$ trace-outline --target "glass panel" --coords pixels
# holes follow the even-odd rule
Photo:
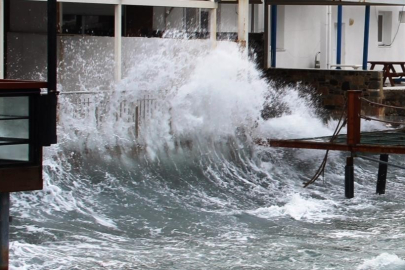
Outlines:
[[[0,97],[0,119],[8,118],[13,117],[28,117],[29,115],[29,97]]]
[[[0,144],[0,166],[8,162],[6,161],[29,161],[29,145],[27,144],[25,145],[11,145],[1,146]]]
[[[24,139],[28,139],[29,137],[29,120],[27,119],[25,120],[0,120],[0,143],[1,144],[3,138],[1,138],[2,137]]]
[[[0,97],[0,165],[6,165],[21,162],[25,162],[29,161],[29,145],[26,140],[29,139],[29,97]],[[5,143],[9,144],[11,145],[1,145]]]

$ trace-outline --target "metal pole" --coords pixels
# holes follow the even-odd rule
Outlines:
[[[363,63],[362,68],[363,70],[367,70],[368,54],[369,35],[369,31],[370,15],[370,7],[371,6],[367,5],[365,11],[365,19],[364,36],[363,55]]]
[[[251,4],[251,33],[254,33],[255,29],[254,25],[255,19],[255,4]]]
[[[5,21],[4,14],[4,0],[0,0],[0,79],[4,79],[4,40],[5,42],[4,35],[4,29],[5,29],[4,25]]]
[[[42,140],[44,146],[57,143],[57,127],[56,123],[57,111],[57,0],[48,0],[47,3],[48,29],[48,48],[48,68],[47,72],[48,90],[48,95],[43,99],[45,104],[43,106],[47,107],[46,124],[46,130],[50,132],[44,132]]]
[[[378,177],[377,180],[376,193],[380,194],[385,194],[386,184],[387,172],[388,168],[388,164],[387,164],[389,156],[388,154],[381,154],[380,157],[380,161],[385,162],[383,163],[379,163]]]
[[[268,60],[269,42],[269,6],[267,2],[267,0],[265,0],[264,3],[264,59],[263,68],[266,69],[268,68]]]
[[[56,91],[57,83],[57,4],[56,0],[48,0],[48,71],[47,69],[48,75],[48,87],[49,91]]]
[[[272,5],[271,8],[271,67],[276,67],[276,56],[277,36],[277,5]]]
[[[7,192],[5,193],[0,193],[0,250],[0,270],[8,270],[9,268],[9,210],[10,204],[9,193]]]
[[[339,65],[341,64],[341,55],[342,37],[342,14],[343,10],[342,5],[340,5],[336,8],[338,8],[337,19],[337,51],[336,60],[336,64]],[[337,69],[340,69],[340,67],[337,67]]]

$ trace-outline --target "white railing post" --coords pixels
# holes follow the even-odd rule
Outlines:
[[[115,21],[114,42],[114,46],[115,68],[115,79],[116,81],[120,81],[122,76],[121,72],[122,62],[122,4],[118,4],[116,5],[115,6]]]
[[[239,43],[241,47],[247,48],[248,47],[248,43],[249,23],[249,0],[239,0],[238,9],[238,43]]]
[[[216,48],[217,44],[217,8],[218,4],[216,2],[216,7],[210,10],[210,38],[212,46],[212,48]],[[211,0],[211,2],[214,2],[214,0]]]

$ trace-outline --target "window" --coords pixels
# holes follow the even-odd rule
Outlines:
[[[114,36],[114,16],[98,16],[72,15],[68,14],[63,16],[62,33],[69,34],[80,34],[84,35],[105,36]]]
[[[63,3],[62,29],[62,33],[67,34],[72,34],[100,36],[114,36],[114,5],[107,5],[98,4],[100,5],[77,3]]]
[[[278,5],[277,8],[277,42],[276,46],[278,50],[283,50],[284,48],[284,44],[285,20],[285,6],[283,5]],[[271,8],[269,5],[269,25],[270,37],[271,35]]]
[[[382,30],[383,24],[383,17],[385,16],[381,15],[378,15],[378,40],[379,44],[383,42],[383,28]]]
[[[208,38],[209,26],[209,11],[207,10],[192,8],[186,8],[185,11],[185,29],[190,38]]]
[[[390,46],[392,41],[391,42],[392,24],[392,12],[388,11],[380,11],[378,14],[378,32],[377,36],[378,40],[378,45],[381,46]]]

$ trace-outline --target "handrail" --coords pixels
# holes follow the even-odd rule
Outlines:
[[[374,121],[381,122],[389,124],[400,125],[404,125],[405,123],[405,122],[400,122],[385,120],[374,118],[362,115],[360,117],[363,119],[370,121]]]
[[[381,103],[377,103],[369,100],[363,97],[361,97],[361,100],[368,102],[369,104],[381,107],[385,107],[395,109],[405,110],[405,107],[399,107],[390,105],[386,105]]]

